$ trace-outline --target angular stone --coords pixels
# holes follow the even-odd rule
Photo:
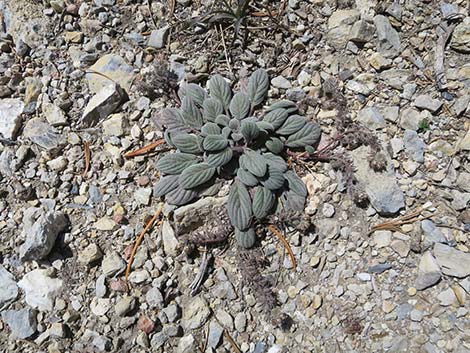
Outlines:
[[[221,340],[224,329],[223,328],[217,321],[211,321],[209,325],[208,348],[209,347],[216,349],[219,344]]]
[[[50,270],[37,269],[28,273],[18,282],[18,286],[25,292],[25,299],[27,304],[42,311],[52,311],[55,298],[62,289],[63,281],[59,279],[50,277]]]
[[[96,221],[95,225],[94,223],[94,228],[103,231],[113,231],[116,226],[117,225],[115,221],[106,216],[105,216]]]
[[[112,114],[107,120],[103,121],[102,125],[103,129],[103,133],[108,136],[113,136],[120,137],[124,134],[124,130],[127,126],[127,121],[122,114]]]
[[[11,331],[12,338],[21,339],[26,339],[34,334],[37,330],[37,326],[36,311],[28,308],[17,310],[9,310],[2,312],[2,319],[9,327]]]
[[[24,104],[22,100],[17,98],[8,98],[4,99],[0,99],[0,136],[6,139],[16,139],[17,133],[21,125],[21,115],[24,108]]]
[[[436,227],[436,225],[430,220],[425,220],[421,221],[421,229],[423,230],[424,234],[425,241],[432,244],[433,243],[446,243],[447,239],[440,229]]]
[[[58,133],[58,131],[49,124],[43,121],[39,118],[32,118],[26,123],[23,134],[27,138],[29,138],[32,142],[45,149],[49,151],[55,150],[57,149],[66,142],[64,137]]]
[[[129,92],[134,76],[134,72],[133,67],[126,63],[123,58],[115,54],[106,54],[93,64],[87,71],[86,77],[91,92],[95,94],[110,83],[110,79],[117,83],[120,87]]]
[[[109,84],[102,87],[91,99],[86,106],[81,119],[82,124],[87,127],[95,125],[101,120],[106,118],[116,110],[122,103],[128,99],[128,98],[124,90],[117,84]]]
[[[66,229],[69,223],[68,220],[64,213],[52,211],[40,216],[30,229],[24,228],[24,232],[26,235],[26,239],[25,243],[21,245],[19,251],[21,261],[39,260],[45,258],[51,251],[58,235]]]
[[[462,278],[466,277],[470,275],[470,253],[466,253],[462,251],[453,248],[444,244],[436,243],[433,249],[433,253],[441,269],[442,273],[451,276],[455,277]]]
[[[45,115],[46,120],[53,126],[59,126],[67,124],[67,120],[65,114],[62,109],[61,109],[57,106],[51,103],[44,103],[42,106],[42,110],[44,115]]]
[[[378,44],[378,48],[379,52],[395,56],[397,55],[400,49],[401,45],[400,38],[398,32],[392,27],[388,18],[382,15],[378,15],[374,17],[374,21],[377,31]]]
[[[18,288],[14,276],[9,272],[1,265],[0,266],[0,311],[6,307],[16,299],[18,295]]]
[[[114,251],[109,254],[105,256],[102,262],[102,270],[104,274],[108,277],[111,277],[122,272],[126,268],[126,264],[125,262],[117,252]]]
[[[414,101],[414,105],[419,108],[428,110],[432,113],[436,112],[440,109],[443,104],[443,102],[438,99],[433,99],[430,95],[426,94],[424,94],[416,97]]]
[[[183,314],[182,323],[183,327],[187,330],[191,330],[199,328],[203,326],[209,317],[211,312],[209,307],[205,299],[200,296],[191,299],[183,309]]]
[[[271,81],[272,86],[282,89],[288,89],[292,87],[292,86],[289,80],[288,80],[282,76],[276,76],[278,77],[274,77]]]
[[[428,251],[421,257],[418,269],[418,275],[415,281],[414,287],[418,290],[423,290],[428,288],[434,285],[440,281],[441,277],[441,272],[436,260],[432,255],[431,252]]]
[[[155,30],[152,31],[148,40],[147,46],[148,44],[148,46],[153,48],[160,49],[164,47],[168,36],[169,28],[171,28],[167,26],[162,28]]]
[[[448,288],[437,295],[437,299],[440,301],[440,305],[443,306],[449,306],[454,304],[455,303],[457,299],[454,292],[451,288]]]
[[[384,128],[386,126],[386,122],[384,118],[380,112],[374,107],[369,107],[362,109],[358,114],[358,120],[370,129],[371,129],[375,130]]]
[[[450,44],[451,48],[464,53],[470,53],[470,16],[465,21],[456,26],[453,32],[452,37]]]
[[[375,27],[371,24],[368,22],[364,20],[360,20],[353,24],[350,34],[350,40],[355,42],[362,43],[366,43],[372,40],[373,37],[375,32]]]
[[[410,158],[415,161],[420,163],[424,163],[424,152],[427,146],[426,145],[420,137],[419,139],[417,132],[410,130],[406,130],[403,137],[405,149]]]
[[[91,243],[93,244],[90,244],[79,254],[78,259],[81,263],[88,265],[92,264],[96,262],[102,258],[103,254],[101,250],[97,244]]]
[[[400,126],[401,128],[416,131],[419,129],[420,124],[424,117],[419,111],[413,108],[406,108],[401,111],[400,116]]]
[[[175,235],[175,233],[173,229],[168,221],[164,221],[162,225],[162,234],[163,248],[166,254],[172,256],[177,256],[179,253],[179,242]]]

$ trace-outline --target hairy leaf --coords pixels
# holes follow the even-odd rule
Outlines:
[[[266,132],[275,130],[274,129],[274,126],[270,123],[266,121],[256,121],[255,123],[259,129]]]
[[[237,119],[234,118],[230,120],[228,126],[232,131],[237,131],[240,127],[240,121]]]
[[[195,164],[190,166],[183,171],[180,176],[179,180],[180,186],[186,189],[191,189],[196,187],[206,182],[212,178],[215,172],[215,168],[206,163]]]
[[[286,121],[283,124],[277,131],[276,129],[276,133],[287,136],[291,135],[295,133],[305,126],[307,122],[307,118],[297,115],[293,115],[288,117]]]
[[[228,215],[231,221],[232,225],[241,230],[245,230],[250,227],[251,222],[252,212],[252,208],[250,196],[246,187],[239,181],[235,180],[230,189],[227,205]]]
[[[235,237],[237,241],[238,245],[239,245],[244,248],[252,248],[256,241],[256,236],[254,228],[250,228],[245,231],[240,230],[237,228],[235,228]]]
[[[208,85],[211,97],[219,100],[225,109],[228,109],[231,100],[232,92],[230,86],[222,76],[218,75],[215,75],[209,80]]]
[[[284,173],[284,177],[286,178],[288,185],[289,190],[291,190],[297,194],[301,196],[306,197],[307,195],[307,189],[304,183],[297,174],[293,171],[289,170]]]
[[[268,149],[273,153],[277,154],[281,153],[284,148],[284,143],[278,138],[273,137],[268,140],[267,140],[265,144]]]
[[[266,160],[263,157],[259,152],[248,149],[244,153],[240,158],[240,165],[254,175],[260,177],[264,176],[266,174],[267,166]]]
[[[168,204],[180,206],[188,203],[193,200],[199,196],[198,192],[197,192],[193,190],[187,190],[183,188],[179,185],[177,188],[173,190],[166,194],[165,199]]]
[[[177,149],[182,152],[187,153],[195,154],[199,154],[201,151],[199,144],[199,137],[193,134],[177,134],[173,136],[171,136],[172,142]]]
[[[296,193],[291,190],[287,191],[285,191],[281,194],[280,199],[280,204],[282,204],[284,209],[286,210],[299,211],[303,211],[304,209],[306,198]]]
[[[263,156],[270,167],[278,170],[283,173],[287,170],[288,166],[284,159],[281,157],[277,155],[275,155],[271,153],[264,153]]]
[[[224,137],[220,135],[208,135],[208,136],[204,138],[203,145],[204,150],[207,151],[218,151],[224,149],[228,144],[228,140]]]
[[[230,119],[228,116],[221,114],[216,117],[215,121],[218,125],[227,126],[228,126]]]
[[[282,101],[278,101],[269,106],[266,110],[266,112],[268,112],[281,108],[286,110],[288,114],[289,114],[298,110],[297,105],[293,102],[289,100],[280,100]]]
[[[239,168],[237,171],[237,176],[243,184],[250,187],[255,186],[259,183],[258,179],[252,174],[248,171],[242,168]]]
[[[156,163],[156,167],[161,173],[166,174],[172,174],[170,175],[180,174],[184,169],[198,162],[194,155],[176,152],[176,153],[167,154],[163,157]]]
[[[182,129],[186,128],[184,120],[182,115],[179,109],[173,108],[166,108],[161,110],[158,114],[156,114],[153,120],[158,129],[162,130],[164,126],[169,130]]]
[[[242,140],[243,139],[243,135],[240,133],[238,133],[234,132],[233,134],[232,132],[232,137],[233,141],[237,142]]]
[[[274,191],[279,189],[284,186],[285,179],[283,173],[279,170],[269,166],[268,169],[267,175],[262,179],[261,180],[261,184],[270,190]]]
[[[212,153],[207,153],[207,163],[211,166],[216,167],[220,167],[226,164],[232,159],[233,153],[232,149],[228,147],[221,151],[216,152]]]
[[[183,86],[184,88],[184,96],[187,96],[191,98],[198,106],[202,107],[204,101],[207,96],[206,92],[202,87],[198,85],[193,83],[190,83]]]
[[[321,134],[321,130],[319,125],[315,123],[311,123],[309,122],[300,130],[292,135],[289,136],[286,142],[286,146],[292,148],[303,147],[309,145],[313,145],[319,141]]]
[[[275,195],[272,191],[267,188],[259,186],[255,188],[255,192],[253,198],[253,213],[256,218],[260,220],[267,216],[270,212],[274,205],[275,201]]]
[[[203,124],[203,121],[201,112],[192,98],[188,96],[185,96],[182,101],[181,110],[182,114],[185,124],[191,127],[197,128],[201,128]]]
[[[250,101],[247,96],[246,94],[239,92],[234,95],[230,103],[230,111],[233,117],[239,120],[243,119],[249,114],[250,110]]]
[[[268,75],[266,71],[262,69],[258,69],[250,77],[247,89],[247,95],[251,102],[251,106],[255,107],[262,103],[266,97],[269,87],[269,79]]]
[[[251,141],[255,139],[259,136],[260,131],[258,127],[255,122],[250,122],[242,121],[240,131],[247,142]]]
[[[221,130],[219,126],[215,123],[211,122],[207,122],[209,123],[204,124],[201,129],[201,134],[205,136],[210,135],[219,135],[221,134]]]
[[[223,127],[221,135],[226,138],[228,139],[230,136],[232,132],[232,131],[228,126],[224,126],[226,127]]]
[[[224,110],[224,108],[222,104],[218,99],[212,98],[208,98],[204,100],[203,105],[203,116],[204,120],[214,122],[217,117],[218,116],[222,114]]]
[[[277,109],[270,112],[265,115],[263,121],[267,122],[273,125],[274,129],[277,129],[284,123],[288,116],[287,112],[283,109]]]
[[[160,178],[160,179],[155,186],[153,192],[154,196],[159,197],[163,196],[170,192],[178,187],[179,183],[178,181],[179,177],[178,175],[168,175]]]

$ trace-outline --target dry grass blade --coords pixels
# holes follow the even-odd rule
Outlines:
[[[87,177],[86,176],[89,171],[90,167],[91,154],[90,147],[90,143],[87,141],[85,141],[84,144],[85,163],[85,168],[82,175],[83,177]]]
[[[162,207],[159,207],[157,211],[156,211],[154,215],[146,225],[140,234],[135,243],[130,256],[129,259],[126,270],[125,275],[125,280],[127,284],[128,278],[128,277],[131,271],[131,267],[133,263],[136,252],[139,246],[142,241],[145,234],[152,226],[160,215],[162,211]]]
[[[229,342],[233,349],[236,353],[242,353],[241,350],[233,339],[230,335],[227,330],[224,330],[224,335],[225,337]]]
[[[129,152],[124,155],[125,158],[132,158],[138,156],[144,155],[150,152],[157,147],[165,143],[165,139],[161,139],[159,140],[154,142],[136,150],[131,152]]]
[[[294,272],[297,266],[296,260],[291,248],[288,242],[282,234],[280,230],[278,229],[273,225],[268,225],[268,229],[280,239],[287,251],[291,260],[293,267]]]
[[[173,17],[175,9],[176,0],[169,0],[170,2],[170,10],[169,14],[170,18]]]

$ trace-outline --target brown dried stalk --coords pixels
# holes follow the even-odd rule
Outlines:
[[[125,158],[130,158],[147,154],[157,147],[165,143],[165,139],[160,139],[134,151],[129,152],[124,155]]]
[[[88,172],[89,172],[90,166],[91,154],[90,147],[90,143],[87,141],[85,141],[84,144],[85,162],[85,168],[83,174],[81,175],[85,178]]]
[[[236,353],[242,353],[241,350],[233,339],[230,335],[227,330],[224,330],[224,335],[225,337],[229,342],[233,349]]]
[[[125,280],[127,284],[128,278],[128,277],[131,271],[131,267],[133,263],[136,252],[139,246],[142,241],[145,234],[152,226],[157,219],[160,215],[163,209],[162,207],[159,207],[157,211],[156,211],[154,215],[146,225],[140,234],[135,243],[130,256],[127,266],[125,274]],[[160,220],[157,225],[161,225],[161,221]]]
[[[278,229],[273,225],[268,225],[268,229],[280,239],[287,251],[290,257],[293,266],[293,270],[295,271],[297,266],[296,260],[291,248],[288,242],[282,234],[280,230]]]

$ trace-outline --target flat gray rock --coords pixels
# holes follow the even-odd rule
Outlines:
[[[123,89],[117,84],[110,83],[101,88],[90,100],[85,108],[80,122],[87,127],[96,125],[100,121],[106,118],[118,109],[123,102],[127,100],[127,96]]]
[[[9,272],[0,264],[0,310],[2,310],[16,299],[18,295],[18,288],[14,276]]]
[[[401,45],[400,38],[398,33],[392,26],[388,18],[382,15],[378,15],[374,17],[374,23],[377,29],[378,47],[379,52],[392,55],[397,55],[400,49]]]
[[[39,118],[31,118],[26,124],[24,130],[23,135],[34,143],[43,148],[49,151],[57,149],[61,145],[65,144],[65,138],[54,128],[50,124],[45,122]]]
[[[209,317],[211,312],[208,303],[201,296],[197,296],[189,301],[183,309],[183,316],[182,321],[183,327],[187,330],[191,330],[199,328],[203,326]]]
[[[2,319],[9,327],[11,331],[11,337],[18,339],[26,339],[31,336],[36,332],[37,328],[37,324],[36,313],[34,310],[27,308],[23,309],[17,310],[9,310],[2,313]]]
[[[15,139],[18,131],[21,125],[21,114],[24,108],[24,104],[22,100],[17,98],[8,98],[4,99],[0,99],[0,137],[7,139]]]
[[[451,247],[444,244],[437,243],[434,245],[433,252],[434,256],[441,269],[442,273],[451,276],[455,277],[462,278],[466,277],[470,275],[470,253],[466,253]]]
[[[424,142],[418,135],[416,131],[406,130],[403,137],[405,149],[410,158],[416,162],[420,163],[424,163],[424,153],[427,146]]]
[[[164,47],[168,36],[169,27],[164,27],[159,29],[158,29],[151,32],[147,45],[153,48],[160,49]]]
[[[99,92],[104,87],[108,85],[114,81],[125,90],[129,92],[134,76],[135,76],[133,67],[127,63],[123,58],[115,54],[106,54],[93,64],[87,71],[86,78],[91,92],[95,94]]]

